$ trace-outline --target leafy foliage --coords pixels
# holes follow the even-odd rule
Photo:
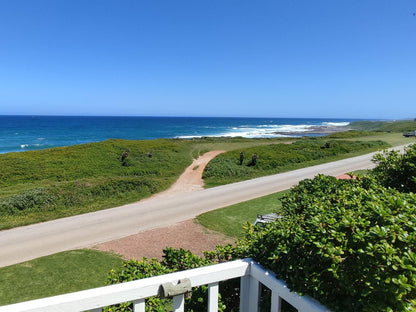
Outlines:
[[[116,270],[111,270],[107,284],[112,284],[161,275],[177,271],[195,268],[212,264],[213,262],[207,258],[198,257],[188,250],[180,249],[166,248],[164,252],[163,260],[160,262],[155,259],[149,259],[144,258],[140,261],[132,260],[125,261],[121,268]],[[188,311],[202,312],[207,310],[207,286],[202,286],[193,289],[191,293],[186,295],[185,302]],[[146,298],[146,311],[155,312],[168,311],[171,305],[171,301],[167,299],[163,299],[156,297]],[[132,311],[132,303],[123,303],[117,306],[108,307],[106,311],[124,312],[125,311]],[[219,305],[219,311],[224,311],[225,307],[220,300]]]
[[[416,196],[412,194],[403,194],[391,189],[387,189],[377,184],[374,180],[367,178],[360,180],[339,181],[332,177],[319,176],[312,180],[304,180],[289,193],[283,201],[284,218],[268,226],[262,231],[247,230],[246,238],[237,244],[241,256],[250,256],[276,273],[278,277],[286,281],[291,289],[312,296],[335,311],[402,311],[415,309],[413,300],[416,295],[416,232]]]
[[[321,302],[334,311],[412,311],[416,309],[416,231],[416,195],[412,193],[403,193],[391,188],[386,188],[371,176],[352,180],[338,180],[333,177],[320,175],[312,179],[303,180],[282,198],[283,218],[269,224],[263,229],[255,229],[248,223],[245,227],[245,237],[237,241],[235,245],[218,246],[214,251],[206,252],[204,259],[194,256],[190,252],[170,250],[161,263],[173,270],[183,269],[240,258],[251,257],[276,274],[278,278],[285,280],[291,289],[302,294],[307,294]],[[227,311],[235,311],[238,306],[238,281],[229,281],[222,284],[221,293]],[[187,304],[198,303],[194,296]]]
[[[291,144],[275,144],[244,149],[243,153],[246,155],[252,155],[257,154],[258,156],[255,166],[247,166],[252,157],[246,157],[245,162],[240,166],[240,151],[233,151],[222,154],[218,156],[208,164],[204,171],[203,176],[207,184],[212,186],[234,182],[271,174],[301,167],[316,161],[324,159],[331,160],[338,156],[361,151],[368,151],[387,147],[385,143],[380,141],[370,141],[366,142],[356,141],[330,140],[320,138],[318,139],[308,139],[297,141]],[[327,144],[331,147],[329,148],[321,148]]]
[[[402,153],[395,150],[388,151],[384,151],[384,153],[379,153],[374,156],[373,161],[378,165],[371,171],[371,175],[375,177],[381,184],[387,187],[391,187],[403,192],[412,192],[416,193],[416,143],[404,149],[406,150]]]

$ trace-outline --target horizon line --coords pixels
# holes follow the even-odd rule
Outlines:
[[[407,120],[413,120],[416,118],[405,117],[407,118],[365,118],[343,117],[289,117],[253,116],[190,116],[168,115],[81,115],[71,114],[67,115],[63,114],[0,114],[0,117],[105,117],[112,118],[116,117],[123,118],[229,118],[262,119],[324,119],[328,119],[351,120],[374,121],[384,121]]]

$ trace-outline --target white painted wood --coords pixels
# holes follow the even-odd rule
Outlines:
[[[250,269],[250,275],[255,279],[261,282],[263,285],[272,290],[272,292],[277,291],[280,297],[292,305],[301,312],[330,312],[330,310],[325,307],[315,300],[307,296],[301,296],[296,293],[291,291],[283,281],[276,278],[273,273],[265,270],[259,265],[255,263],[252,263]]]
[[[83,311],[111,305],[123,302],[132,301],[158,295],[159,288],[161,284],[168,282],[176,283],[179,279],[189,278],[193,287],[204,285],[220,281],[234,278],[244,276],[250,264],[248,260],[237,260],[235,261],[174,273],[113,285],[57,296],[41,299],[0,307],[0,312],[21,312],[25,311],[36,312],[66,312]]]
[[[249,309],[249,299],[250,280],[250,276],[246,275],[248,276],[242,276],[240,280],[240,312],[250,312]]]
[[[173,297],[173,312],[184,312],[184,295],[182,294],[183,295],[178,295]]]
[[[145,312],[145,299],[140,299],[133,302],[133,311],[136,312]]]
[[[192,288],[203,285],[209,285],[209,311],[213,312],[218,310],[218,282],[234,278],[241,277],[240,302],[240,312],[258,312],[258,306],[260,283],[272,291],[272,311],[280,311],[280,298],[285,300],[301,312],[331,312],[316,301],[306,296],[301,296],[289,290],[284,282],[277,279],[273,274],[266,271],[250,259],[245,259],[170,274],[114,285],[52,297],[24,302],[0,307],[0,312],[64,312],[91,311],[98,312],[103,307],[129,301],[134,301],[134,312],[145,312],[145,298],[158,295],[160,285],[168,282],[175,283],[179,280],[187,278],[191,281]],[[184,311],[184,295],[174,297],[174,306],[177,312]]]
[[[219,290],[219,286],[218,281],[217,283],[213,283],[208,285],[208,312],[218,312],[218,302]]]
[[[250,312],[258,312],[260,293],[260,286],[259,281],[254,278],[251,275],[249,278],[249,300],[248,304]]]
[[[271,306],[271,312],[281,312],[281,298],[278,293],[277,291],[272,291]]]

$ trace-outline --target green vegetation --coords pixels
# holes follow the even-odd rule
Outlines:
[[[385,148],[387,147],[386,143],[379,141],[351,141],[320,138],[313,138],[311,139],[305,139],[289,144],[277,144],[254,147],[242,150],[246,157],[242,165],[239,164],[240,154],[241,151],[231,151],[220,155],[210,162],[204,171],[203,177],[207,186],[210,187],[259,177],[296,169],[325,162],[337,160],[341,158],[350,157],[369,152]],[[251,156],[257,154],[257,158],[256,165],[250,165]]]
[[[143,278],[155,276],[194,268],[209,265],[214,263],[209,259],[199,257],[184,249],[179,249],[168,248],[164,250],[163,260],[159,262],[155,259],[147,260],[145,257],[142,261],[128,260],[119,268],[110,272],[107,283],[110,284],[115,284]],[[185,298],[186,311],[202,312],[207,310],[207,286],[202,286],[193,289],[192,293],[188,294]],[[154,297],[146,299],[146,311],[153,311],[157,312],[172,311],[172,301],[168,299],[162,299]],[[115,306],[110,307],[104,310],[108,312],[127,311],[132,311],[132,304],[128,302]],[[220,298],[219,303],[219,312],[224,311],[225,307]]]
[[[0,230],[9,228],[113,207],[136,201],[169,188],[192,161],[192,157],[196,157],[211,149],[222,149],[231,150],[283,141],[280,139],[264,139],[254,140],[239,138],[203,138],[192,140],[165,139],[146,141],[110,140],[103,142],[19,153],[0,154]]]
[[[334,311],[402,311],[415,309],[416,281],[416,255],[414,251],[416,247],[416,234],[414,230],[416,225],[416,198],[414,194],[400,193],[393,189],[384,188],[371,178],[344,181],[329,177],[319,176],[312,180],[303,180],[283,201],[283,212],[286,217],[272,224],[262,231],[250,231],[243,240],[237,244],[235,256],[250,256],[275,272],[278,277],[286,281],[291,289],[307,294],[320,301]]]
[[[400,120],[398,121],[359,121],[353,122],[348,126],[355,130],[373,131],[390,132],[399,132],[416,131],[416,121],[412,120]]]
[[[409,177],[404,181],[415,180],[413,173],[405,169],[414,164],[413,154],[416,149],[413,145],[398,162],[396,157],[385,157],[377,156],[373,159],[380,164],[374,171],[370,171],[368,176],[355,180],[337,180],[336,178],[320,175],[312,179],[303,180],[283,197],[281,210],[284,217],[259,230],[247,224],[245,235],[233,245],[219,246],[214,251],[206,252],[203,258],[197,257],[188,251],[180,250],[167,250],[174,264],[169,270],[186,269],[237,258],[251,257],[267,268],[276,273],[277,277],[286,281],[292,290],[312,296],[333,311],[414,311],[416,307],[416,232],[416,195],[412,193],[400,192],[389,185],[381,185],[377,177],[385,169],[394,166],[397,172],[405,172]],[[128,270],[121,269],[110,275],[112,282],[122,282],[141,274],[141,270],[146,269],[144,273],[154,275],[163,274],[167,268],[166,264],[144,259],[141,263],[129,263],[134,266]],[[238,292],[238,282],[228,281],[222,283],[220,288],[226,311],[234,311],[238,303],[234,295]],[[188,305],[197,304],[204,299],[199,290],[189,298]],[[156,302],[155,306],[149,307],[148,311],[163,311],[162,302]],[[119,307],[116,311],[128,311],[123,307]]]
[[[378,154],[373,158],[378,165],[372,170],[372,174],[380,183],[386,187],[392,187],[402,192],[411,192],[416,193],[416,143],[404,149],[406,153],[400,153],[395,150]]]
[[[113,254],[90,250],[74,250],[40,258],[30,261],[6,267],[0,268],[0,305],[15,303],[50,296],[103,286],[107,279],[108,273],[111,268],[118,267],[122,264],[121,258]]]
[[[147,141],[109,140],[104,142],[85,144],[67,147],[19,153],[0,154],[0,230],[9,228],[108,208],[136,201],[166,189],[174,182],[191,162],[193,157],[197,157],[209,150],[227,150],[226,157],[221,156],[210,165],[205,173],[208,184],[212,186],[293,169],[350,156],[387,146],[381,142],[352,142],[331,140],[332,148],[321,150],[319,144],[325,144],[324,139],[294,139],[292,144],[285,139],[206,138],[190,140],[163,139]],[[239,153],[243,150],[246,154],[245,164],[238,167]],[[246,167],[255,152],[259,155],[255,166]],[[233,172],[231,178],[229,171],[238,170],[237,177]],[[233,158],[230,163],[229,154]]]
[[[401,132],[394,132],[388,133],[382,132],[378,132],[378,134],[367,136],[360,137],[353,140],[368,141],[374,141],[381,140],[392,146],[397,146],[411,143],[415,142],[415,138],[409,137],[404,137]]]
[[[72,215],[111,207],[138,200],[168,188],[192,161],[190,144],[186,141],[176,140],[135,141],[117,140],[109,140],[104,142],[20,153],[12,153],[0,155],[0,229]],[[128,157],[121,159],[128,148]],[[152,151],[152,157],[149,157],[149,151]]]
[[[248,222],[252,224],[255,221],[258,214],[266,214],[275,212],[277,213],[281,213],[281,204],[280,199],[289,191],[284,191],[263,197],[244,202],[234,205],[211,211],[197,216],[197,219],[200,224],[209,229],[220,232],[230,237],[241,238],[243,237],[244,233],[243,225]]]
[[[330,138],[333,139],[340,139],[357,138],[361,138],[369,136],[379,135],[381,133],[378,131],[368,131],[352,130],[348,130],[350,131],[338,132],[325,136],[326,139]]]

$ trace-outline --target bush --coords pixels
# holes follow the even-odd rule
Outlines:
[[[111,271],[108,280],[108,284],[113,284],[160,275],[172,272],[190,269],[213,264],[211,260],[207,258],[198,257],[191,252],[183,249],[165,248],[164,253],[163,260],[160,262],[155,259],[148,260],[144,257],[141,261],[131,260],[125,261],[123,265],[120,269]],[[192,292],[185,296],[185,304],[188,312],[202,312],[207,310],[207,295],[208,287],[204,285],[199,287],[193,288]],[[151,312],[161,312],[169,310],[171,305],[171,301],[167,299],[163,299],[156,297],[146,298],[146,311]],[[105,311],[115,311],[117,312],[132,311],[132,303],[124,303],[117,306],[110,307]],[[219,301],[219,312],[224,311],[225,307],[222,303],[220,296]]]
[[[245,238],[237,244],[241,256],[252,257],[266,267],[275,272],[278,278],[285,280],[292,290],[312,296],[334,311],[403,311],[416,309],[415,301],[416,291],[416,234],[416,196],[412,194],[403,194],[391,189],[386,189],[370,179],[343,181],[339,181],[332,177],[319,176],[312,180],[304,180],[289,193],[283,201],[284,218],[268,226],[262,231],[249,230]]]
[[[362,151],[368,151],[376,149],[385,148],[386,144],[380,141],[373,141],[365,142],[357,141],[327,140],[322,138],[314,139],[315,138],[297,141],[291,144],[274,144],[249,148],[242,151],[246,155],[252,155],[257,154],[256,162],[256,166],[248,166],[250,159],[246,159],[243,166],[240,165],[240,151],[233,151],[222,154],[218,156],[207,165],[203,174],[203,178],[208,185],[213,186],[224,184],[277,173],[298,168],[318,162],[324,159],[330,160],[340,155]],[[331,146],[328,148],[322,148],[322,146]]]
[[[404,153],[400,153],[396,150],[388,151],[384,151],[383,153],[379,153],[374,156],[373,160],[378,166],[372,170],[370,174],[376,178],[381,184],[387,187],[391,187],[403,192],[416,192],[416,143],[404,149]]]
[[[33,212],[72,209],[93,204],[95,201],[114,198],[119,198],[125,196],[130,193],[134,192],[143,196],[154,193],[160,190],[160,186],[156,180],[150,178],[132,177],[116,177],[98,180],[93,183],[81,182],[79,181],[55,184],[49,187],[37,188],[21,192],[20,194],[2,198],[0,198],[0,215],[4,216],[9,215],[13,216],[18,215],[22,215]]]
[[[283,218],[269,224],[262,230],[254,229],[252,225],[247,224],[245,237],[233,245],[218,246],[214,251],[206,252],[204,258],[198,257],[185,250],[166,249],[164,258],[160,265],[153,264],[150,271],[155,268],[160,273],[187,269],[239,258],[251,257],[275,273],[277,277],[285,281],[292,290],[313,297],[334,311],[412,311],[416,309],[416,234],[416,194],[401,193],[394,189],[386,188],[379,184],[374,178],[366,177],[355,180],[338,180],[333,177],[320,175],[312,179],[303,180],[282,199]],[[234,311],[238,309],[238,281],[232,280],[221,284],[222,303],[225,303],[226,311]],[[206,288],[202,287],[193,292],[187,299],[187,307],[194,311],[205,311]],[[134,271],[149,273],[148,267],[140,263]],[[122,271],[120,275],[124,278],[129,275]],[[142,276],[134,272],[136,278]]]

